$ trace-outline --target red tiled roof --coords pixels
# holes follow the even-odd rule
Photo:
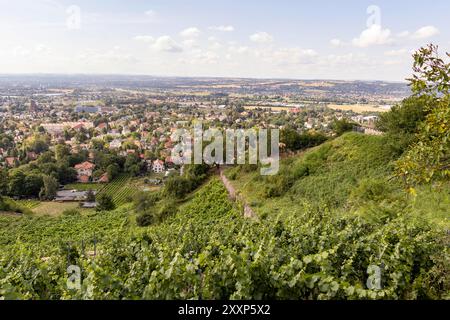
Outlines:
[[[84,170],[93,169],[95,166],[95,164],[91,163],[92,162],[85,161],[85,162],[75,165],[75,169],[86,169]]]

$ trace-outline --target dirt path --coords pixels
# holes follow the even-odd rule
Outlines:
[[[245,199],[241,196],[238,196],[234,187],[225,175],[224,175],[222,166],[219,169],[219,173],[221,180],[225,187],[228,192],[230,199],[233,201],[242,203],[244,207],[244,217],[248,218],[257,219],[257,215],[256,214],[248,204]]]

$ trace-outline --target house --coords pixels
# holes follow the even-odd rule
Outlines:
[[[152,171],[156,173],[160,173],[164,172],[165,168],[164,163],[162,160],[154,160],[152,164]]]
[[[105,173],[101,175],[97,180],[98,183],[109,183],[109,178],[107,173]]]
[[[74,167],[77,172],[77,177],[79,181],[80,182],[84,183],[89,182],[91,175],[92,177],[93,170],[96,166],[94,164],[88,161],[85,161],[85,162],[78,164]]]
[[[109,147],[111,149],[119,149],[121,147],[122,143],[123,142],[119,139],[115,139],[110,142]]]
[[[11,168],[16,166],[17,163],[18,165],[19,159],[16,157],[6,157],[5,160],[6,166]]]
[[[165,158],[165,163],[168,168],[173,168],[174,164],[173,160],[171,156],[169,156]]]
[[[35,152],[31,151],[29,152],[27,152],[27,158],[30,160],[36,160],[37,158],[37,154]]]
[[[106,130],[108,126],[107,123],[101,123],[97,125],[96,129],[97,131],[101,131]]]

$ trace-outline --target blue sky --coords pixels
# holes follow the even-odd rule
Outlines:
[[[214,76],[315,79],[372,79],[401,81],[411,73],[411,51],[430,42],[440,45],[442,51],[450,51],[450,31],[448,19],[450,1],[436,0],[431,4],[423,1],[365,1],[358,0],[336,1],[331,0],[299,1],[289,0],[203,1],[160,0],[156,1],[134,0],[71,1],[59,0],[0,0],[0,73],[113,73],[179,76]]]

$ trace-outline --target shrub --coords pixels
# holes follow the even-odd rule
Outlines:
[[[149,212],[143,212],[136,217],[136,221],[137,225],[141,227],[145,227],[150,225],[154,223],[155,219],[153,213]]]
[[[172,215],[176,214],[177,210],[177,206],[173,202],[169,201],[166,201],[161,208],[158,213],[157,218],[159,222],[163,221],[164,220],[168,217]]]
[[[97,196],[97,202],[96,211],[110,211],[114,209],[115,209],[115,205],[112,199],[112,197],[106,194],[101,194]]]

